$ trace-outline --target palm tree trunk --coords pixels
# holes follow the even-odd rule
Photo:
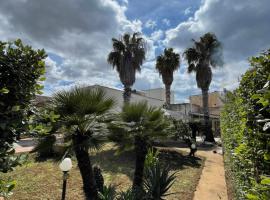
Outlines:
[[[78,162],[78,166],[80,171],[83,182],[83,189],[85,194],[86,200],[97,200],[98,198],[98,194],[96,184],[94,177],[91,161],[89,156],[88,149],[83,147],[83,142],[87,139],[86,136],[81,135],[79,134],[75,134],[77,135],[73,135],[72,139],[73,141],[75,154]]]
[[[170,89],[171,85],[167,84],[165,85],[166,95],[166,104],[167,106],[170,105],[170,100],[171,94]]]
[[[131,87],[128,85],[124,85],[124,90],[123,95],[124,103],[129,103],[130,102],[131,94]]]
[[[134,175],[133,184],[133,189],[140,189],[142,186],[143,178],[144,168],[144,164],[147,152],[147,145],[144,139],[138,136],[136,136],[135,139],[135,145],[136,159],[136,163]]]
[[[215,142],[213,135],[212,128],[211,129],[211,124],[209,124],[209,115],[208,98],[208,89],[202,89],[202,95],[203,107],[204,123],[204,131],[205,137],[206,135],[205,141],[211,142]]]

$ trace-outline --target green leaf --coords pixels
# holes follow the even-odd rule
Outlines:
[[[5,94],[9,93],[9,90],[6,88],[2,88],[0,91],[0,93]]]
[[[252,200],[259,200],[259,197],[253,194],[248,194],[246,195],[247,199]]]

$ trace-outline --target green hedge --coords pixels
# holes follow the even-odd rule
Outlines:
[[[246,199],[263,200],[270,200],[270,128],[267,128],[267,122],[270,117],[270,110],[269,105],[270,93],[269,86],[270,74],[270,50],[267,51],[259,56],[251,58],[250,61],[251,68],[242,76],[239,87],[235,91],[226,93],[225,105],[221,114],[221,127],[223,143],[225,151],[225,165],[226,169],[231,175],[234,192],[234,198],[238,200]]]

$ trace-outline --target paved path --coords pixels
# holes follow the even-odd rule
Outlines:
[[[198,150],[196,153],[197,155],[202,156],[206,158],[204,167],[200,178],[199,183],[196,189],[193,200],[228,200],[227,191],[224,168],[223,156],[219,153],[213,153],[213,150]],[[179,148],[182,150],[189,151],[189,149],[185,148]],[[222,151],[219,149],[217,149],[217,152],[218,152]]]
[[[14,144],[16,154],[17,153],[30,152],[34,147],[36,143],[36,141],[35,141],[31,138],[24,138],[26,139],[21,139],[19,142]]]

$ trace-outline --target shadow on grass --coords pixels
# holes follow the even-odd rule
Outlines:
[[[122,173],[126,175],[132,179],[134,171],[135,163],[135,153],[132,151],[125,152],[120,154],[116,154],[116,149],[111,149],[100,152],[96,153],[97,154],[91,157],[93,163],[97,164],[105,171],[113,173]],[[168,165],[171,170],[180,170],[188,167],[195,168],[200,168],[202,163],[202,159],[197,157],[191,157],[187,155],[184,155],[181,151],[173,150],[169,148],[159,148],[160,153],[159,154],[159,158],[161,162],[164,166]]]
[[[192,157],[188,155],[184,154],[181,151],[175,150],[168,148],[158,148],[159,152],[159,158],[164,165],[168,165],[172,170],[180,170],[185,168],[188,167],[200,168],[202,163],[202,159],[198,157]]]

